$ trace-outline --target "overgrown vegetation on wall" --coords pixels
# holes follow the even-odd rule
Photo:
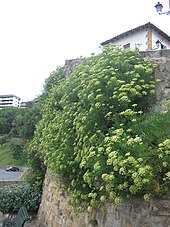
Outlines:
[[[44,179],[46,171],[46,165],[44,165],[43,158],[43,157],[40,151],[39,153],[38,143],[37,142],[37,146],[32,146],[32,149],[29,149],[28,147],[27,151],[28,163],[31,168],[30,168],[28,173],[26,176],[26,180],[35,188],[42,189]],[[59,66],[56,70],[52,72],[48,78],[46,79],[44,84],[43,91],[39,98],[39,105],[40,103],[42,114],[45,110],[44,106],[46,106],[46,103],[50,94],[50,90],[54,87],[57,87],[58,85],[64,77],[64,67]],[[50,120],[51,117],[52,116],[48,116]]]
[[[103,202],[108,201],[119,204],[122,199],[140,195],[147,199],[155,195],[160,195],[167,191],[170,180],[170,165],[169,161],[170,153],[170,111],[158,113],[154,113],[151,109],[155,103],[155,89],[154,70],[156,65],[146,58],[142,58],[137,50],[131,50],[126,52],[116,47],[109,45],[104,48],[101,54],[88,58],[81,64],[77,68],[66,80],[61,79],[63,71],[58,71],[60,76],[56,86],[52,86],[44,103],[42,120],[38,124],[35,134],[30,147],[31,151],[43,155],[45,164],[59,174],[67,189],[71,192],[72,196],[71,204],[75,206],[83,205],[90,211],[94,208],[100,206]],[[159,130],[163,124],[166,130]]]

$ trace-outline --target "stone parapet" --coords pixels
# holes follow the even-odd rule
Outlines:
[[[170,58],[170,49],[161,49],[163,50],[152,51],[154,50],[148,51],[141,51],[140,54],[145,57],[152,58],[160,58],[165,57],[166,58]]]
[[[75,59],[66,60],[65,62],[64,69],[64,77],[66,78],[75,70],[76,66],[80,64],[84,59],[85,58],[77,58]]]

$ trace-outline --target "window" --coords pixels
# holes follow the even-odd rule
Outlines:
[[[130,48],[130,43],[123,45],[123,50],[129,50]]]

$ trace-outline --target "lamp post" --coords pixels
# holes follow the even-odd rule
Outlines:
[[[159,1],[155,6],[156,9],[159,14],[160,15],[165,14],[170,15],[170,0],[169,1],[169,10],[165,12],[162,12],[163,6]]]

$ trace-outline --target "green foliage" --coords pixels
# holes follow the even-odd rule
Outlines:
[[[42,155],[36,147],[36,146],[32,145],[32,143],[31,141],[30,144],[28,147],[28,164],[30,167],[29,171],[26,175],[25,179],[34,187],[41,189],[42,189],[42,187],[46,171],[46,166],[44,165],[44,161]],[[48,97],[49,93],[50,95],[50,90],[54,88],[55,87],[57,87],[64,77],[64,68],[62,67],[58,67],[57,69],[50,74],[49,78],[47,78],[44,84],[44,89],[42,95],[39,97],[40,105],[44,106]],[[49,116],[48,116],[49,118],[51,117]]]
[[[27,142],[33,137],[35,128],[37,123],[41,118],[41,110],[39,104],[39,103],[30,102],[27,108],[21,109],[14,107],[5,108],[0,111],[0,145],[2,145],[0,148],[1,159],[0,162],[1,164],[12,165],[25,165],[27,161],[27,156],[26,152]],[[2,134],[5,133],[7,134]]]
[[[24,150],[23,154],[21,158],[22,159],[15,160],[17,159],[13,159],[13,158],[10,147],[9,148],[8,144],[3,144],[5,145],[0,146],[0,165],[7,166],[7,165],[10,166],[26,166],[27,164],[27,154],[25,152],[25,147]]]
[[[48,97],[49,92],[52,88],[57,86],[64,77],[64,67],[58,66],[55,71],[53,71],[50,75],[45,81],[43,88],[43,91],[40,97],[38,98],[40,98],[40,102],[43,103],[45,102],[47,97]]]
[[[0,134],[7,134],[11,131],[12,127],[12,123],[15,118],[19,112],[20,110],[18,108],[14,107],[7,107],[2,109],[1,108],[0,115]]]
[[[170,108],[167,110],[162,112],[161,110],[152,111],[148,114],[140,117],[139,119],[138,117],[136,122],[132,127],[133,134],[141,134],[141,137],[145,144],[147,144],[147,146],[152,148],[152,149],[156,148],[157,149],[158,144],[167,139],[170,139]],[[146,155],[148,156],[148,151]],[[145,151],[144,154],[142,155],[145,155]],[[141,133],[142,131],[142,135]]]
[[[38,103],[35,103],[26,108],[22,109],[20,109],[18,113],[14,119],[13,118],[12,127],[10,133],[11,136],[15,137],[19,137],[23,139],[24,140],[30,140],[33,136],[36,125],[41,118],[41,112],[40,107]]]
[[[44,87],[44,92],[47,93],[49,92],[52,87],[57,85],[60,79],[62,79],[64,75],[64,67],[59,66],[58,68],[57,66],[57,69],[51,73],[49,77],[45,80]]]
[[[17,166],[26,166],[27,164],[27,155],[25,150],[25,146],[24,149],[24,151],[22,156],[21,159],[17,159],[17,160],[13,158],[11,151],[11,150],[8,144],[3,144],[5,145],[0,146],[0,165],[4,165],[7,166],[5,165],[14,166],[12,165]]]
[[[0,187],[0,212],[4,213],[8,213],[12,214],[18,212],[18,211],[21,206],[25,206],[29,212],[33,213],[37,212],[38,206],[39,208],[40,199],[41,195],[39,191],[34,189],[30,185],[26,183],[21,183],[23,184],[5,185]]]
[[[142,58],[138,51],[132,50],[125,52],[116,47],[109,45],[104,48],[102,53],[96,56],[90,57],[77,67],[75,72],[71,74],[67,80],[61,80],[58,85],[51,88],[44,104],[42,120],[38,123],[35,134],[31,144],[31,149],[43,154],[45,165],[60,174],[68,189],[73,195],[71,202],[72,205],[77,206],[84,204],[88,211],[106,201],[112,201],[118,205],[122,198],[127,198],[138,195],[143,195],[145,199],[149,199],[150,196],[159,195],[166,191],[169,180],[170,167],[168,163],[170,144],[169,135],[166,134],[158,140],[154,147],[150,146],[152,138],[148,139],[148,136],[152,137],[151,133],[145,137],[143,135],[143,126],[138,130],[136,122],[146,122],[141,117],[151,109],[155,102],[155,89],[154,70],[156,65],[146,58]],[[150,132],[156,129],[151,127]]]
[[[13,138],[9,141],[8,145],[10,149],[13,159],[17,160],[22,159],[24,151],[24,145],[21,139],[19,138]]]
[[[12,148],[11,146],[12,150],[11,148],[12,155],[14,159],[19,160],[21,157],[23,153],[23,146],[20,144],[13,144]]]
[[[40,154],[39,154],[34,151],[30,151],[29,153],[28,151],[28,165],[30,166],[29,170],[26,174],[25,179],[31,186],[40,190],[42,189],[44,179],[46,171],[46,168],[44,164],[43,159]]]
[[[24,140],[29,140],[33,137],[35,128],[36,125],[41,118],[41,112],[40,107],[38,103],[36,103],[31,105],[27,108],[21,109],[14,107],[9,107],[5,108],[0,111],[0,135],[7,134],[12,137],[19,137],[23,139]]]
[[[89,223],[90,223],[92,227],[96,227],[98,224],[97,220],[95,219],[91,219]]]
[[[17,165],[15,162],[15,160],[13,160],[9,147],[5,145],[2,145],[0,148],[0,157],[1,157],[0,161],[0,165]]]
[[[37,102],[30,107],[25,109],[25,111],[22,117],[22,125],[20,125],[19,130],[19,135],[22,139],[29,140],[33,137],[36,125],[39,121],[41,118],[41,111],[40,106]]]
[[[8,140],[8,137],[5,133],[5,135],[0,135],[0,145],[1,145],[5,144]]]

